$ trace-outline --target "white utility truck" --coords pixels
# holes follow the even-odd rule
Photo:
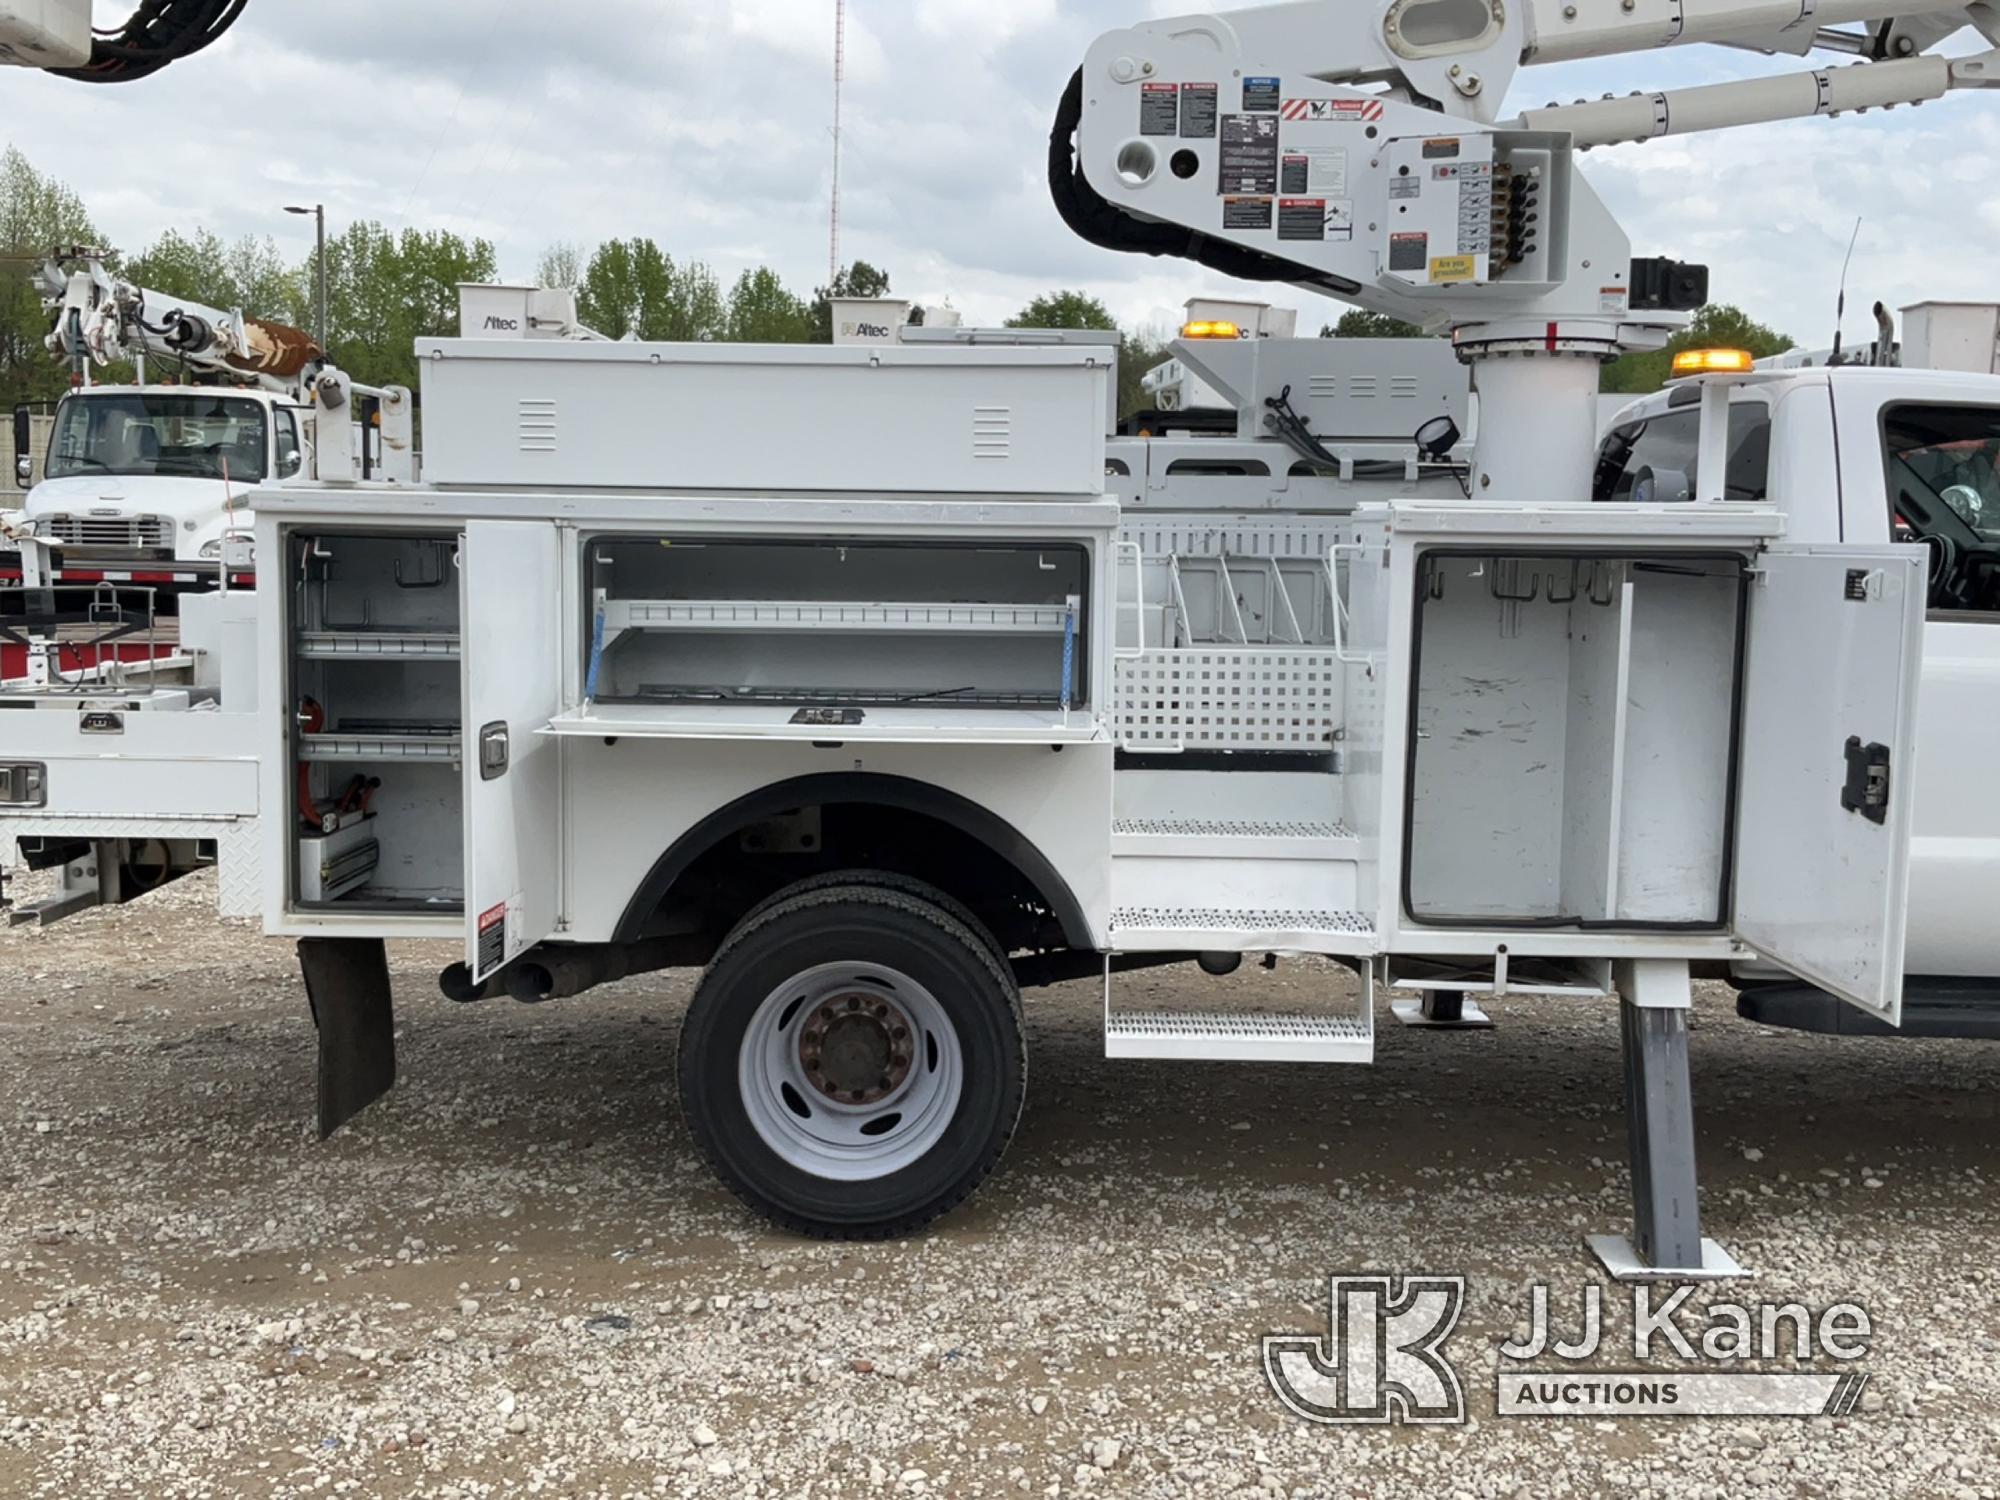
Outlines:
[[[1458,388],[1328,367],[1322,340],[1180,346],[1240,414],[1235,438],[1110,439],[1114,360],[1101,343],[944,330],[879,347],[787,348],[425,339],[426,483],[394,492],[332,472],[256,495],[257,593],[195,599],[176,676],[74,668],[8,698],[0,729],[0,837],[62,882],[44,920],[217,861],[224,905],[297,939],[320,1040],[320,1127],[337,1130],[395,1081],[386,940],[454,938],[466,956],[442,981],[454,998],[562,999],[635,971],[704,967],[680,1040],[680,1097],[695,1141],[724,1182],[780,1225],[841,1237],[906,1233],[958,1205],[998,1163],[1025,1097],[1021,988],[1101,976],[1109,1057],[1363,1063],[1373,1058],[1376,992],[1547,994],[1622,1003],[1637,1234],[1594,1246],[1619,1276],[1730,1275],[1734,1262],[1700,1235],[1687,1049],[1691,964],[1765,961],[1894,1024],[1900,1013],[1925,554],[1888,540],[1793,538],[1778,507],[1701,495],[1692,503],[1593,505],[1599,366],[1624,350],[1659,347],[1706,295],[1701,269],[1639,258],[1575,165],[1596,142],[1941,97],[1993,65],[1925,51],[1969,22],[2000,32],[1987,8],[1914,3],[1882,27],[1855,0],[1745,4],[1325,0],[1150,22],[1095,43],[1060,106],[1049,153],[1056,207],[1091,242],[1299,285],[1452,334],[1482,404],[1468,462]],[[1779,79],[1499,118],[1521,65],[1680,43],[1855,52],[1866,63]],[[1139,1013],[1119,1004],[1118,975],[1151,964],[1308,954],[1351,966],[1357,992],[1307,1015]],[[1697,473],[1722,473],[1730,397],[1701,395]],[[41,638],[82,611],[31,587],[23,633]]]
[[[72,370],[75,388],[57,405],[44,461],[31,469],[31,454],[16,452],[17,479],[27,491],[18,527],[50,548],[52,565],[64,579],[214,584],[231,533],[247,538],[253,522],[247,496],[260,485],[329,471],[312,456],[320,427],[360,427],[335,436],[335,447],[359,478],[406,485],[416,477],[410,393],[357,386],[326,362],[323,350],[297,329],[146,290],[109,274],[100,252],[81,247],[51,257],[38,278],[52,321],[48,350]],[[137,385],[95,385],[94,372],[124,361],[137,366]],[[148,383],[148,369],[177,377],[172,384]]]

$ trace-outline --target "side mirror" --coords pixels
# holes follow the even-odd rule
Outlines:
[[[1979,526],[1984,519],[1985,500],[1979,490],[1969,485],[1954,485],[1943,491],[1941,498],[1970,525]]]
[[[1678,504],[1692,502],[1693,486],[1686,472],[1678,469],[1646,466],[1641,468],[1635,477],[1632,499],[1635,504]]]
[[[14,474],[17,488],[24,491],[31,487],[34,465],[34,457],[32,451],[32,427],[30,413],[26,406],[15,408],[13,421]]]

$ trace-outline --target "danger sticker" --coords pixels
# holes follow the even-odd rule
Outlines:
[[[1279,190],[1279,123],[1275,116],[1230,115],[1222,117],[1220,129],[1221,179],[1218,192],[1226,196],[1275,196]]]
[[[1432,258],[1429,264],[1429,279],[1434,284],[1449,284],[1471,282],[1477,278],[1477,259],[1470,254]]]
[[[493,973],[505,964],[507,953],[507,927],[509,908],[507,904],[502,904],[487,911],[479,917],[477,944],[478,970],[481,976]]]
[[[1423,273],[1427,271],[1429,259],[1429,234],[1424,232],[1404,232],[1391,235],[1389,268],[1392,272]]]
[[[1302,195],[1310,192],[1310,159],[1303,155],[1286,155],[1281,158],[1281,174],[1280,191],[1287,194]]]
[[[1223,200],[1223,226],[1224,230],[1267,231],[1273,227],[1274,203],[1269,197],[1230,197]]]
[[[1219,114],[1219,86],[1215,84],[1188,83],[1182,86],[1180,92],[1180,136],[1191,139],[1212,139],[1216,137]]]
[[[1143,86],[1141,97],[1141,135],[1146,136],[1176,136],[1179,130],[1180,86],[1174,83],[1148,83]]]
[[[1461,154],[1462,144],[1460,138],[1435,138],[1426,140],[1423,144],[1423,154],[1425,159],[1432,160],[1457,158]]]
[[[1291,99],[1284,102],[1281,114],[1285,121],[1295,123],[1375,123],[1383,119],[1385,111],[1380,101],[1351,99]]]
[[[1280,199],[1278,215],[1278,239],[1291,241],[1323,241],[1326,237],[1326,199]]]
[[[1245,77],[1243,84],[1243,110],[1247,113],[1279,113],[1283,104],[1281,79],[1274,77]]]

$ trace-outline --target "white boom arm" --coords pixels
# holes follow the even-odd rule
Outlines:
[[[359,468],[359,441],[350,402],[357,395],[378,400],[382,480],[410,483],[415,475],[414,402],[408,388],[359,385],[328,361],[317,343],[298,329],[151,292],[109,276],[96,252],[78,251],[49,258],[39,280],[55,324],[45,343],[56,357],[103,367],[118,360],[154,358],[175,361],[311,403],[315,414],[314,458],[318,476],[330,483],[350,483]],[[64,261],[77,262],[76,270],[64,270]]]
[[[251,381],[277,392],[300,393],[308,376],[323,360],[322,351],[305,333],[285,325],[247,318],[240,312],[228,313],[185,299],[152,292],[112,277],[94,254],[53,257],[43,266],[39,282],[54,323],[46,345],[59,359],[86,360],[99,368],[120,360],[148,358],[182,362],[201,370]],[[76,261],[76,269],[64,270],[64,260]]]
[[[1629,239],[1575,167],[1576,152],[1599,144],[1933,100],[1954,89],[2000,85],[2000,49],[1953,60],[1924,52],[1968,25],[2000,44],[2000,10],[1993,5],[1904,0],[1892,16],[1875,0],[1302,0],[1235,11],[1156,20],[1097,40],[1064,101],[1051,141],[1050,186],[1062,216],[1086,240],[1115,249],[1190,258],[1238,278],[1286,282],[1452,335],[1483,396],[1475,495],[1523,502],[1589,493],[1599,365],[1624,351],[1659,347],[1706,299],[1706,270],[1633,258]],[[1507,122],[1498,119],[1521,66],[1646,51],[1698,42],[1791,53],[1830,48],[1867,61],[1796,75],[1535,110]]]

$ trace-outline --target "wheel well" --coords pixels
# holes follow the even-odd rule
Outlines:
[[[713,813],[682,836],[661,856],[628,905],[617,930],[617,941],[631,943],[662,935],[704,934],[717,943],[755,906],[786,886],[830,871],[854,869],[893,871],[929,882],[970,907],[1009,951],[1094,947],[1080,902],[1044,854],[1013,826],[976,802],[927,783],[879,774],[853,773],[805,777],[762,788]]]

